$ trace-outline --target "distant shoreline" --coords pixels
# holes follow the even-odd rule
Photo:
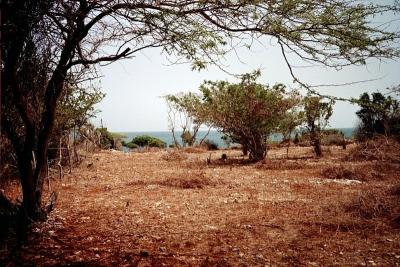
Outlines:
[[[134,137],[142,135],[148,135],[160,139],[169,145],[174,144],[172,134],[170,131],[136,131],[134,132],[116,132],[123,135],[124,135],[124,141],[127,142],[131,141]],[[209,134],[206,139],[210,140],[217,144],[219,148],[227,148],[227,145],[221,138],[223,135],[216,130],[211,130]],[[355,128],[328,128],[331,129],[335,129],[343,132],[346,138],[349,139],[353,138],[353,135]],[[272,134],[270,138],[271,141],[282,141],[282,135],[278,134]],[[197,140],[201,140],[207,132],[207,130],[202,130],[198,132]],[[175,134],[179,142],[182,131],[176,131]]]

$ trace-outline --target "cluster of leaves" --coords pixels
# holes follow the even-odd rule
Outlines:
[[[358,102],[360,106],[360,110],[356,112],[357,116],[359,117],[360,121],[355,133],[356,139],[361,141],[372,138],[376,135],[385,135],[400,136],[400,102],[390,96],[385,97],[382,93],[376,92],[372,93],[372,97],[367,93],[362,94]]]
[[[163,141],[157,138],[151,136],[145,135],[140,135],[142,136],[137,136],[133,138],[131,142],[126,143],[125,146],[130,147],[128,148],[147,147],[151,147],[164,148],[166,147],[166,143]]]
[[[79,128],[89,123],[89,119],[94,117],[98,111],[95,108],[95,104],[99,103],[105,96],[105,94],[101,92],[99,88],[93,86],[89,87],[84,87],[78,84],[74,81],[69,81],[66,85],[60,100],[59,105],[56,112],[56,123],[55,130],[57,131],[67,132],[74,128]]]

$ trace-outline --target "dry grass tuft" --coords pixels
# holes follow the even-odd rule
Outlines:
[[[158,182],[159,185],[178,188],[185,189],[201,189],[205,187],[206,186],[213,185],[213,184],[210,179],[203,177],[198,177],[194,178],[185,179],[179,178],[168,178],[165,180]]]
[[[371,164],[351,165],[349,166],[344,164],[334,165],[329,166],[321,169],[321,173],[322,177],[329,179],[347,179],[364,181],[381,180],[385,178],[392,177],[390,174],[395,171],[397,167],[390,164],[383,164],[380,162],[377,164]]]
[[[387,192],[380,190],[369,190],[359,194],[356,198],[346,205],[345,210],[363,219],[369,219],[380,218],[389,216],[392,212],[393,204],[387,196]]]
[[[394,163],[400,163],[400,143],[397,141],[395,139],[383,136],[379,136],[359,144],[353,149],[350,152],[345,158],[346,161],[350,160],[351,161],[360,161],[373,160],[386,161]]]
[[[257,168],[271,170],[295,170],[307,168],[305,165],[304,161],[300,161],[278,160],[266,160],[261,164],[257,164]]]
[[[171,150],[161,156],[162,159],[168,161],[179,161],[186,160],[188,158],[186,154],[182,151],[178,150]]]
[[[357,173],[350,169],[350,168],[343,166],[345,165],[340,165],[338,166],[330,166],[322,169],[321,171],[321,175],[326,178],[331,179],[342,179],[359,180],[363,180],[364,176],[360,173]]]
[[[203,152],[207,150],[206,149],[202,147],[198,146],[200,147],[188,147],[183,149],[184,152],[189,153],[205,153]]]

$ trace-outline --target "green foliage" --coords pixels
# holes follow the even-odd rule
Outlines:
[[[138,145],[132,142],[127,142],[129,143],[125,143],[125,145],[123,145],[131,149],[135,149],[139,147]]]
[[[166,147],[166,143],[163,141],[157,138],[146,135],[142,135],[140,136],[134,137],[131,142],[131,143],[141,147],[153,147],[164,148]]]
[[[202,119],[208,124],[218,129],[230,138],[233,142],[240,143],[244,149],[250,152],[250,158],[255,161],[263,159],[266,155],[266,143],[268,136],[279,128],[280,121],[285,117],[286,113],[294,107],[297,102],[292,100],[296,97],[285,92],[285,85],[278,84],[271,87],[257,83],[256,80],[260,74],[258,71],[253,73],[243,75],[240,83],[232,84],[225,81],[219,81],[215,82],[207,81],[201,85],[200,90],[203,95],[203,108]]]
[[[323,97],[313,96],[307,96],[304,100],[305,119],[306,123],[306,128],[309,133],[311,142],[314,146],[314,150],[317,156],[322,156],[321,143],[321,134],[323,129],[328,125],[329,119],[333,112],[333,107],[334,101],[327,102],[323,102]]]
[[[96,115],[95,105],[101,101],[105,96],[98,88],[94,87],[84,87],[75,83],[77,82],[71,78],[72,79],[68,81],[63,92],[63,95],[57,109],[56,116],[56,125],[55,129],[63,132],[72,130],[74,127],[78,128],[88,123],[89,119]]]
[[[376,92],[372,94],[372,99],[367,92],[362,94],[359,99],[360,110],[356,112],[357,115],[360,119],[360,123],[356,130],[355,137],[360,141],[370,138],[378,134],[400,136],[400,104],[398,100],[394,99],[390,96],[385,97],[382,93]]]

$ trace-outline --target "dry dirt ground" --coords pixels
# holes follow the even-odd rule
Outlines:
[[[343,159],[348,150],[331,147],[323,159],[313,159],[311,148],[290,148],[290,160],[285,160],[285,149],[274,149],[269,152],[266,163],[244,164],[237,150],[211,152],[211,163],[207,163],[210,152],[193,149],[184,151],[156,151],[141,153],[106,151],[93,154],[61,181],[52,181],[52,188],[58,191],[58,201],[47,222],[35,224],[28,241],[14,256],[14,262],[9,265],[66,266],[298,266],[400,266],[400,193],[398,165],[381,166],[373,162],[350,162]],[[218,160],[224,152],[228,157],[227,161]]]

